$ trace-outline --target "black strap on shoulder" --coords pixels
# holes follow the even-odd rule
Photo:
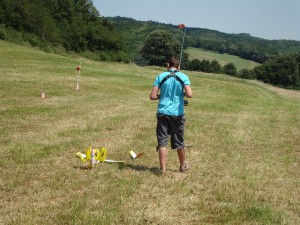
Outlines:
[[[181,78],[179,78],[176,74],[177,71],[173,71],[175,72],[172,72],[168,75],[160,82],[159,87],[161,87],[164,82],[168,79],[172,77],[175,77],[176,80],[180,82],[183,87],[184,85],[184,83]]]

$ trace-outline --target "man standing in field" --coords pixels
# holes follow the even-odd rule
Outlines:
[[[151,100],[159,100],[157,112],[157,125],[156,132],[158,144],[157,149],[158,153],[159,153],[160,169],[163,174],[166,171],[167,147],[169,136],[171,136],[171,149],[177,149],[180,165],[180,172],[185,172],[188,168],[188,167],[185,161],[184,134],[185,121],[184,104],[184,95],[188,98],[192,98],[192,90],[190,86],[190,81],[187,75],[178,71],[179,67],[179,60],[173,57],[168,61],[167,72],[162,73],[157,76],[154,82],[150,97]]]

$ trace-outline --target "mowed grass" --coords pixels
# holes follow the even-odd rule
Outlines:
[[[204,50],[196,48],[189,48],[185,51],[189,54],[189,60],[196,59],[200,60],[200,61],[205,59],[206,60],[212,61],[215,59],[223,66],[229,63],[233,63],[236,67],[238,72],[239,71],[243,69],[247,69],[251,70],[252,69],[260,64],[253,61],[243,59],[237,56],[235,56],[227,54],[221,54],[206,50]]]
[[[187,174],[179,173],[177,153],[169,150],[166,176],[159,176],[156,172],[159,166],[157,154],[155,150],[156,102],[148,100],[154,78],[163,68],[143,68],[127,64],[91,61],[83,58],[60,56],[5,42],[0,41],[0,130],[0,166],[1,170],[0,191],[0,224],[272,224],[300,224],[300,140],[300,99],[297,91],[292,97],[269,90],[266,86],[221,75],[205,74],[185,71],[190,77],[194,95],[187,108],[186,144],[191,145],[186,154],[191,167]],[[126,160],[123,164],[102,163],[91,170],[83,170],[83,164],[74,156],[77,151],[83,151],[90,146],[97,148],[104,147],[108,149],[107,159]],[[75,67],[81,62],[80,89],[76,94],[77,73]],[[130,159],[129,153],[132,149],[137,152],[144,152],[143,156],[135,160]],[[46,99],[41,99],[41,91],[46,92]]]

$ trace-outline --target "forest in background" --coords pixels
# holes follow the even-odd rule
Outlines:
[[[175,46],[168,49],[175,49],[178,53],[178,44],[182,42],[183,31],[177,28],[177,25],[160,23],[153,21],[138,21],[130,18],[118,17],[102,17],[98,10],[94,7],[92,0],[22,0],[18,1],[12,0],[0,0],[0,39],[40,48],[45,51],[57,53],[64,52],[74,52],[95,60],[123,62],[133,62],[139,65],[163,65],[165,58],[155,52],[144,54],[150,34],[162,30],[168,33],[176,41],[172,41]],[[200,61],[189,61],[187,53],[184,53],[183,69],[213,73],[223,73],[248,79],[256,79],[282,87],[296,89],[300,89],[300,41],[288,40],[270,40],[254,37],[248,34],[229,34],[202,28],[191,28],[187,27],[184,49],[190,47],[199,48],[225,54],[235,55],[245,59],[254,61],[263,64],[253,70],[238,72],[232,63],[221,68],[218,62]],[[165,48],[161,44],[160,54],[171,55]],[[153,63],[149,57],[153,55],[161,60]]]
[[[21,43],[26,42],[33,46],[48,51],[72,51],[78,53],[84,53],[90,56],[93,56],[95,60],[127,61],[127,54],[125,51],[125,46],[121,37],[120,33],[115,31],[114,27],[107,19],[103,18],[93,4],[93,1],[89,0],[22,0],[18,1],[12,0],[0,0],[0,39]]]
[[[251,60],[259,63],[263,63],[273,55],[279,55],[289,53],[294,53],[300,51],[300,41],[290,40],[269,40],[256,37],[244,33],[240,34],[230,34],[208,29],[200,28],[187,27],[186,31],[185,48],[190,47],[200,48],[202,49],[214,51],[222,54],[226,53],[238,56],[244,59]],[[121,34],[126,44],[128,52],[133,55],[137,53],[142,46],[147,36],[150,33],[155,30],[165,30],[171,32],[181,43],[182,37],[182,31],[178,29],[178,25],[160,23],[153,21],[138,21],[132,18],[120,17],[106,17],[115,27],[117,31]]]

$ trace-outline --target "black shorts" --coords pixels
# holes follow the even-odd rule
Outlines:
[[[171,148],[174,149],[179,149],[184,147],[184,134],[185,118],[185,114],[184,114],[180,116],[173,116],[157,113],[157,126],[156,130],[158,145],[157,147],[165,147],[169,144],[168,143],[169,136],[171,136]]]

